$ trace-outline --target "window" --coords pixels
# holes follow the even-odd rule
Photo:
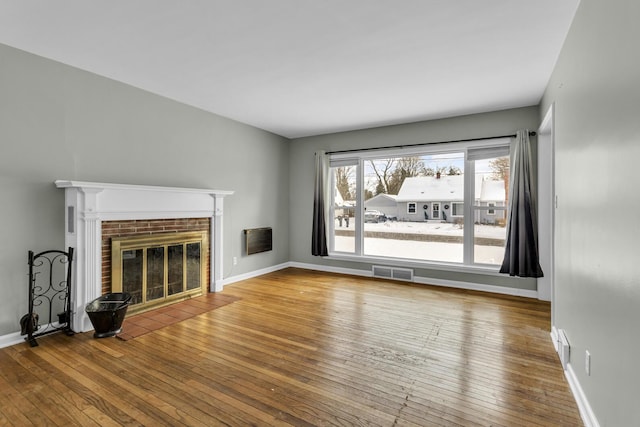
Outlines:
[[[334,220],[331,226],[329,247],[330,255],[356,257],[368,262],[373,259],[388,258],[427,264],[431,263],[461,265],[499,265],[504,255],[506,206],[510,138],[462,143],[440,144],[400,149],[361,151],[356,153],[336,153],[331,156],[330,167],[332,183]]]
[[[464,216],[464,204],[459,202],[456,202],[452,203],[452,216],[456,217],[460,217]]]
[[[500,265],[504,256],[504,247],[506,239],[506,210],[505,206],[508,194],[510,160],[509,153],[509,146],[499,146],[469,150],[467,162],[469,168],[473,170],[474,178],[473,198],[474,226],[472,258],[474,263],[481,264]],[[500,201],[502,206],[498,207],[496,201]]]
[[[330,175],[332,180],[333,196],[333,211],[334,217],[330,242],[329,243],[329,251],[348,253],[356,253],[356,232],[355,219],[357,214],[359,217],[359,206],[357,194],[357,161],[344,161],[340,162],[331,162]]]

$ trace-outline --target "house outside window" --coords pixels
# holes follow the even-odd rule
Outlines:
[[[336,153],[330,156],[330,175],[332,180],[334,221],[330,226],[329,256],[370,263],[398,260],[418,266],[436,263],[444,268],[449,264],[461,267],[478,265],[499,267],[504,256],[505,222],[497,220],[498,214],[506,216],[506,201],[510,147],[511,139],[506,139],[442,144],[394,149]],[[488,215],[494,215],[490,221]]]

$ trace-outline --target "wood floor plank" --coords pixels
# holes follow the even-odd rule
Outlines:
[[[305,369],[308,373],[309,369],[312,369],[312,367],[308,366],[306,367],[305,368]],[[490,398],[493,400],[493,397]]]
[[[208,357],[212,357],[224,364],[230,369],[235,369],[248,372],[254,377],[258,375],[265,377],[278,384],[285,384],[289,394],[288,400],[296,414],[304,419],[306,414],[312,422],[335,419],[337,424],[362,425],[362,418],[368,419],[367,425],[381,425],[377,423],[390,416],[370,407],[365,407],[357,402],[341,399],[336,396],[336,389],[329,389],[317,388],[310,383],[307,375],[290,375],[275,366],[269,364],[264,360],[254,359],[245,354],[217,351],[220,349],[210,349]],[[307,405],[308,399],[314,399],[316,408]],[[331,407],[325,409],[326,405]]]
[[[239,299],[235,302],[127,341],[114,338],[95,340],[90,333],[69,337],[58,333],[38,339],[40,347],[30,348],[26,343],[0,350],[0,425],[27,425],[282,426],[466,426],[582,426],[580,417],[549,336],[550,304],[524,298],[325,273],[290,268],[226,286],[223,292]]]
[[[92,426],[97,425],[94,421],[85,414],[84,410],[90,407],[90,403],[72,390],[64,381],[64,376],[50,365],[43,363],[42,359],[35,352],[25,351],[15,351],[16,347],[7,350],[15,361],[34,375],[34,377],[43,377],[47,376],[51,379],[48,383],[50,391],[53,395],[52,398],[55,402],[57,407],[64,407],[68,413],[70,419],[65,422],[65,425],[73,425]]]
[[[15,425],[52,425],[53,423],[32,401],[23,395],[22,386],[22,382],[18,376],[13,375],[17,367],[12,363],[8,363],[2,358],[0,358],[0,365],[3,367],[0,370],[0,386],[2,401],[2,411],[7,415],[9,422]],[[11,374],[8,378],[4,375]]]
[[[137,407],[131,404],[129,399],[124,398],[113,388],[113,383],[98,375],[94,375],[91,369],[86,367],[78,353],[74,351],[71,356],[68,347],[53,350],[47,347],[43,347],[40,352],[44,361],[54,366],[68,377],[74,379],[82,387],[76,389],[92,404],[82,411],[97,422],[102,423],[106,419],[112,420],[116,423],[133,425],[140,420],[141,412]],[[99,365],[96,369],[100,369]]]
[[[29,418],[25,415],[25,411],[34,410],[34,406],[27,402],[23,402],[18,391],[14,387],[11,383],[8,382],[0,375],[0,414],[2,414],[3,423],[10,425],[21,425],[25,426],[34,425]],[[3,362],[3,369],[7,369],[6,365]],[[36,414],[40,417],[42,415]],[[40,418],[44,421],[44,418]]]
[[[171,389],[175,394],[175,388],[171,384],[160,382],[154,384],[156,392],[148,393],[150,380],[143,378],[141,381],[138,372],[128,372],[124,363],[114,364],[111,356],[102,352],[92,352],[85,347],[80,346],[72,351],[67,349],[63,350],[69,356],[73,355],[76,368],[87,381],[97,384],[103,389],[109,389],[108,393],[102,392],[102,396],[107,396],[110,403],[114,405],[136,421],[143,425],[206,425],[207,420],[199,419],[196,406],[192,404],[187,404],[187,400],[182,396],[171,396]],[[160,416],[159,411],[173,418],[169,420],[158,419]],[[150,408],[145,401],[152,401],[158,404]],[[128,395],[128,399],[125,401],[119,397]],[[164,393],[164,399],[157,395],[161,392]],[[125,418],[119,422],[129,422]],[[179,408],[181,402],[185,409]],[[136,368],[140,372],[140,367]]]

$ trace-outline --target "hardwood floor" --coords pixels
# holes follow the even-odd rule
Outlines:
[[[40,347],[31,348],[25,343],[0,350],[0,425],[49,425],[243,426],[247,425],[340,426],[580,426],[581,420],[550,339],[550,305],[535,300],[314,272],[300,269],[289,269],[226,286],[224,292],[242,300],[127,341],[115,338],[93,339],[91,332],[70,337],[60,334],[39,338]]]

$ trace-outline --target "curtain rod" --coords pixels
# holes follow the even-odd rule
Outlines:
[[[466,142],[486,140],[506,138],[515,138],[516,134],[511,135],[506,135],[478,138],[466,139],[443,141],[434,142],[403,145],[389,146],[368,148],[364,149],[356,149],[344,150],[330,151],[325,154],[331,154],[346,153],[377,150],[393,149],[413,147],[424,146],[436,144],[440,144],[462,142]],[[528,136],[535,136],[537,132],[530,131]]]

